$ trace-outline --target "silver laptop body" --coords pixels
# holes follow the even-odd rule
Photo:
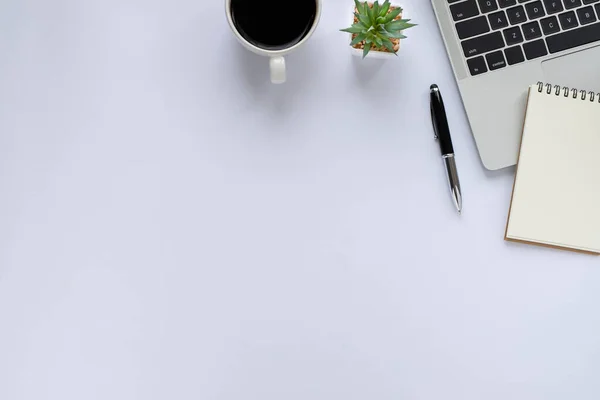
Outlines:
[[[516,164],[525,110],[528,86],[540,81],[556,85],[590,91],[600,92],[600,0],[431,0],[480,156],[485,167],[490,170],[496,170]]]

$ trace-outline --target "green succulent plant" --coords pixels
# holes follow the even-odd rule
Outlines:
[[[353,38],[350,45],[354,46],[362,42],[364,43],[363,58],[373,49],[387,49],[388,51],[397,55],[394,49],[392,39],[406,39],[402,31],[417,25],[409,22],[411,19],[396,19],[403,11],[401,7],[391,8],[390,0],[385,0],[381,5],[377,0],[370,6],[366,0],[363,4],[357,0],[355,0],[356,10],[354,14],[357,20],[351,27],[340,30],[352,34]]]

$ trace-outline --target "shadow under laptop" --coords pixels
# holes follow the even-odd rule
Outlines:
[[[481,162],[481,166],[483,170],[486,177],[487,178],[495,178],[510,177],[514,177],[516,171],[516,167],[514,166],[505,168],[498,170],[491,171],[485,168],[485,167]]]

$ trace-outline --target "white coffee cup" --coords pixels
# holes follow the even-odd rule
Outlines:
[[[269,57],[270,74],[271,82],[275,84],[285,83],[286,79],[286,64],[284,56],[294,51],[305,43],[312,35],[316,29],[320,18],[322,6],[322,0],[315,0],[316,10],[312,25],[307,33],[303,36],[301,40],[286,48],[274,50],[270,50],[259,47],[245,39],[236,27],[232,16],[231,5],[232,0],[225,0],[227,20],[231,29],[240,43],[249,50],[259,55]],[[283,5],[288,2],[282,1]],[[246,1],[251,2],[254,0],[247,0]],[[289,7],[292,11],[294,7]]]

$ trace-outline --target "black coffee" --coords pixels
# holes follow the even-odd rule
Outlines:
[[[307,35],[315,21],[317,6],[316,0],[231,0],[231,14],[235,27],[245,40],[258,47],[268,50],[281,50],[292,46],[298,43]]]

